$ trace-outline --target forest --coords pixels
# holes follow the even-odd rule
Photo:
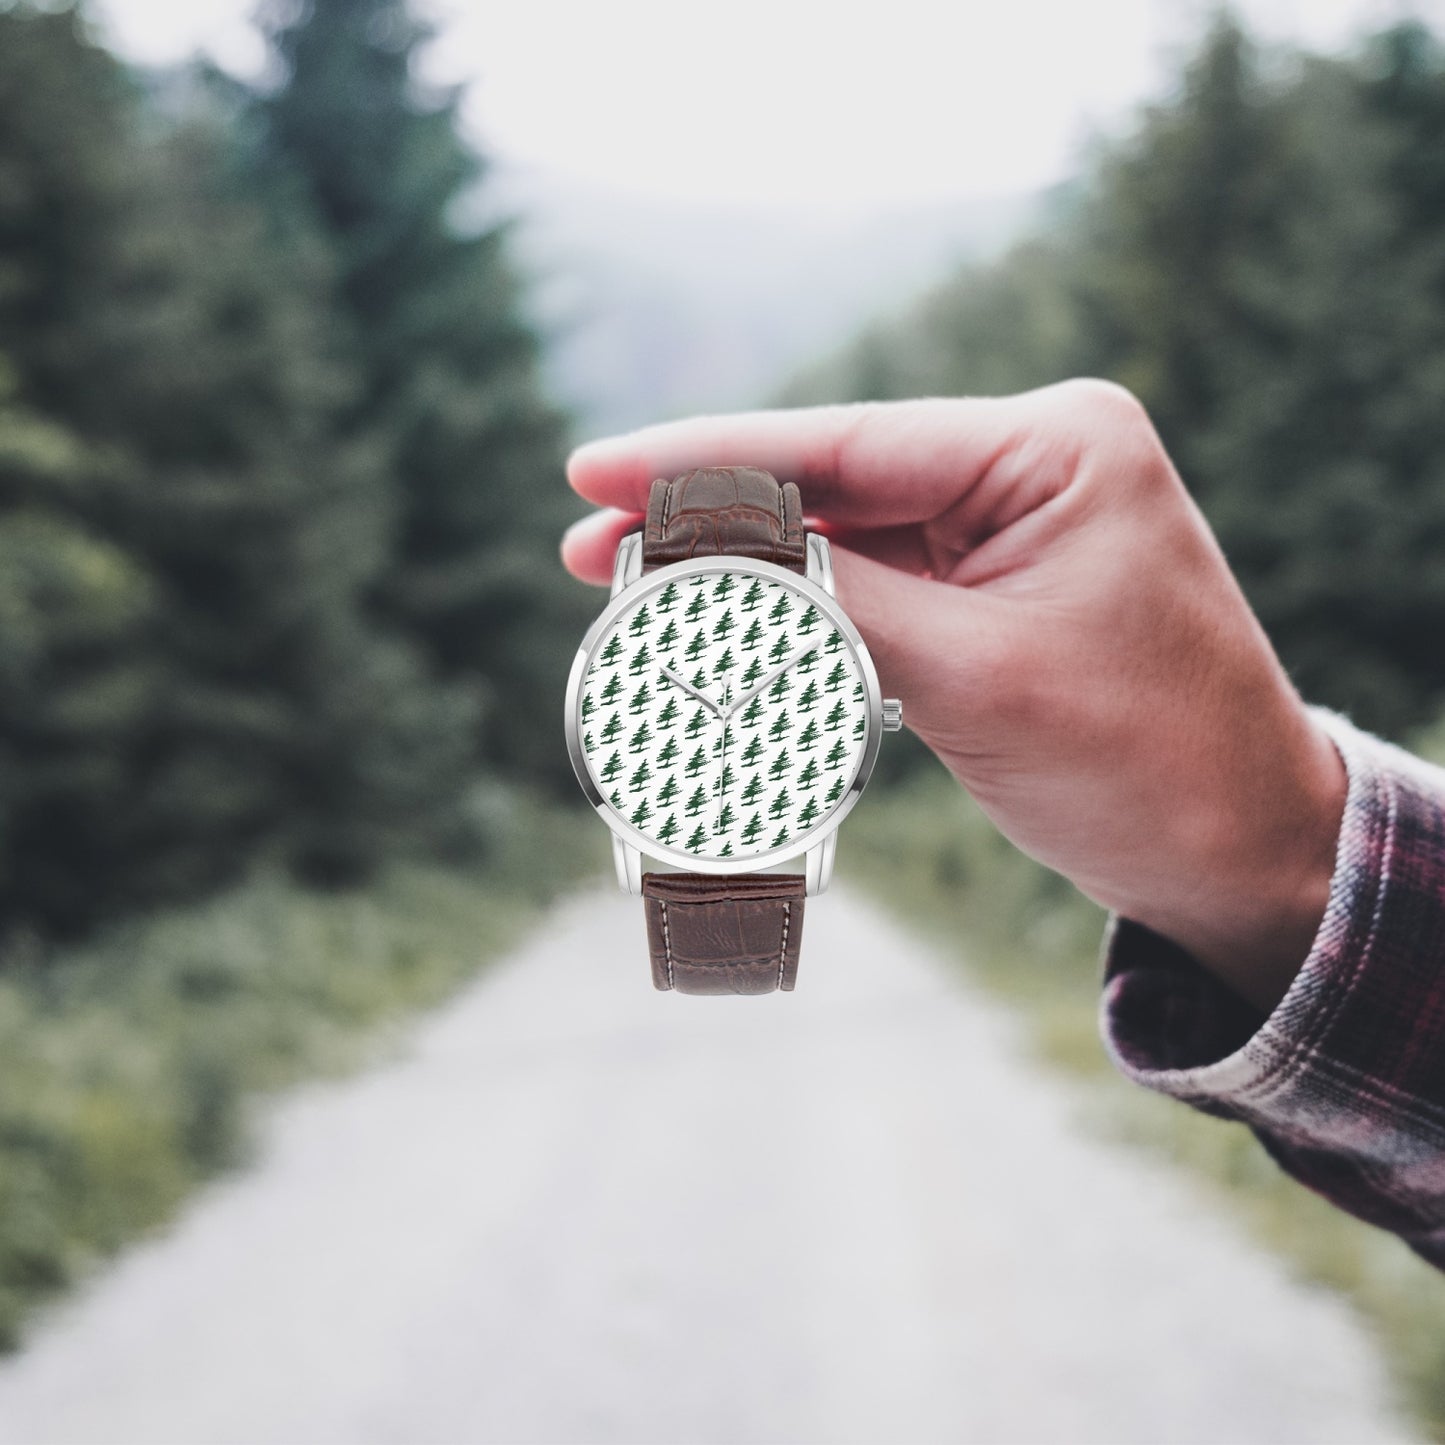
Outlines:
[[[368,1029],[444,997],[597,861],[600,829],[582,827],[560,734],[562,680],[597,600],[562,574],[555,544],[578,508],[561,479],[572,423],[548,395],[509,224],[466,225],[488,167],[460,133],[457,93],[425,88],[413,63],[428,34],[403,0],[314,0],[269,9],[267,81],[249,84],[204,67],[142,73],[105,50],[82,9],[0,0],[0,1347],[14,1344],[31,1312],[108,1253],[169,1218],[194,1185],[245,1156],[252,1100],[290,1081],[355,1065]],[[1371,728],[1432,748],[1445,698],[1445,50],[1425,25],[1400,23],[1342,57],[1261,46],[1226,14],[1209,26],[1172,89],[1047,200],[1043,219],[999,258],[971,266],[773,393],[783,403],[1010,392],[1085,373],[1116,378],[1143,399],[1302,692]],[[933,918],[1010,991],[1026,962],[1055,994],[1032,1001],[1046,1054],[1098,1069],[1091,963],[1100,919],[1067,888],[1004,846],[915,749],[850,821],[854,875]],[[1423,1416],[1445,1428],[1445,1311],[1352,1225],[1299,1214],[1250,1154],[1148,1124],[1165,1149],[1247,1196],[1267,1235],[1314,1276],[1353,1290],[1396,1344]]]

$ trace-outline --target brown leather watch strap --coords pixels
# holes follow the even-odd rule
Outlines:
[[[751,467],[700,468],[669,481],[661,479],[653,482],[643,534],[643,571],[697,556],[742,555],[770,562],[801,572],[806,571],[806,548],[799,491],[794,483],[779,484],[769,472]]]
[[[643,874],[643,891],[654,985],[659,989],[694,994],[759,994],[794,989],[803,921],[805,881],[802,875],[763,873],[714,876],[684,873]]]

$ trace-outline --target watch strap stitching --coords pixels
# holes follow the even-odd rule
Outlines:
[[[669,989],[675,988],[674,970],[668,916],[668,907],[666,899],[660,899],[661,926],[663,935],[667,985]]]
[[[791,912],[791,903],[785,900],[782,905],[783,921],[779,955],[779,963],[777,983],[777,988],[781,990],[783,986],[784,971],[786,966],[787,944]]]

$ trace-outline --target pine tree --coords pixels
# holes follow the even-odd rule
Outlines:
[[[737,585],[736,581],[731,573],[724,573],[714,588],[713,597],[714,601],[725,601],[735,589]]]
[[[762,673],[762,663],[759,658],[754,657],[745,671],[739,684],[745,691],[757,682]]]
[[[707,753],[703,747],[699,746],[692,755],[686,767],[686,776],[690,778],[696,777],[707,767],[708,759]]]
[[[735,821],[734,811],[730,803],[725,803],[717,819],[714,830],[715,833],[726,833],[733,825]]]
[[[671,612],[676,605],[680,590],[675,582],[669,582],[663,590],[658,599],[657,606],[660,613],[666,614]],[[669,629],[676,625],[670,621]]]
[[[775,781],[781,779],[790,769],[793,764],[785,747],[774,758],[768,770],[768,775],[770,779]]]
[[[784,826],[774,837],[769,847],[776,848],[780,847],[788,841],[790,836],[788,829]]]
[[[735,629],[736,624],[732,612],[729,607],[723,611],[714,624],[712,631],[713,638],[720,641],[728,638]]]
[[[763,587],[761,581],[755,578],[750,584],[745,593],[740,605],[742,610],[746,612],[752,612],[756,610],[763,597]]]
[[[745,805],[752,805],[763,792],[763,785],[761,777],[758,773],[753,773],[741,794],[740,801]]]
[[[746,845],[751,845],[755,843],[763,830],[761,815],[754,812],[741,832],[741,840]]]
[[[758,727],[763,714],[763,703],[761,697],[754,696],[742,714],[740,720],[741,725],[748,728]]]
[[[781,634],[777,638],[770,650],[768,660],[770,665],[780,664],[790,653],[792,646],[791,641],[787,634]]]
[[[804,729],[797,739],[797,746],[800,751],[810,751],[815,747],[820,736],[819,728],[816,719],[809,719]]]
[[[475,190],[483,166],[459,139],[457,92],[429,100],[417,88],[417,54],[429,35],[401,0],[313,0],[285,11],[270,35],[282,82],[258,98],[254,110],[274,171],[292,176],[329,241],[363,384],[333,443],[343,450],[363,441],[381,443],[398,521],[386,568],[377,581],[376,602],[448,675],[483,684],[497,702],[480,737],[487,757],[536,777],[560,777],[554,739],[534,724],[562,688],[568,655],[592,608],[591,600],[535,561],[574,512],[560,487],[563,421],[543,395],[535,334],[525,322],[505,224],[478,233],[457,224],[461,205]]]
[[[832,655],[840,651],[843,645],[843,637],[839,631],[833,630],[827,640],[824,647],[825,654]]]
[[[725,674],[735,666],[735,659],[731,649],[725,647],[723,652],[713,665],[713,672],[720,676]]]
[[[662,807],[671,804],[680,790],[674,774],[669,773],[657,795],[657,800]]]
[[[760,643],[763,636],[762,622],[758,619],[754,618],[744,632],[740,644],[744,651],[755,651]]]
[[[844,780],[840,775],[833,782],[824,798],[825,805],[832,805],[840,799],[844,790]]]
[[[652,655],[645,641],[632,659],[629,668],[630,674],[637,675],[646,671],[653,662]]]
[[[618,634],[614,632],[599,656],[599,660],[602,665],[610,667],[616,665],[623,653],[623,645]]]
[[[609,743],[615,740],[623,730],[623,724],[619,714],[614,713],[603,727],[600,737],[602,742]]]
[[[649,800],[644,797],[637,805],[630,817],[631,824],[635,827],[641,827],[653,816],[653,810]]]
[[[847,679],[847,669],[841,659],[835,663],[826,680],[825,685],[826,690],[830,693],[838,691]]]
[[[810,758],[796,779],[796,785],[800,788],[811,788],[816,785],[820,770],[816,758]]]
[[[690,680],[693,687],[699,690],[703,690],[707,687],[709,679],[705,668],[699,667],[694,673]]]
[[[769,809],[769,817],[775,820],[785,815],[791,807],[791,797],[785,787],[774,797]]]
[[[613,751],[608,758],[600,774],[600,780],[603,784],[614,782],[622,768],[622,760],[619,752]]]
[[[679,827],[675,814],[670,814],[658,830],[657,835],[658,841],[665,846],[670,846],[679,831]]]
[[[629,630],[633,638],[638,638],[645,634],[652,624],[652,616],[647,604],[643,603],[639,609],[634,613],[629,624]]]
[[[680,710],[675,696],[670,696],[656,719],[658,732],[667,731],[675,727]]]
[[[688,798],[685,809],[687,817],[694,817],[701,813],[708,805],[708,797],[706,791],[699,784]]]
[[[797,629],[802,636],[808,636],[819,626],[819,616],[816,606],[810,603],[805,610],[798,622]]]
[[[652,739],[652,733],[645,719],[634,732],[629,741],[629,752],[636,753],[642,751]]]
[[[629,779],[628,785],[629,791],[634,792],[640,791],[652,778],[652,771],[644,757]]]
[[[680,633],[675,619],[669,619],[658,639],[658,650],[660,654],[670,653],[675,650]]]
[[[825,722],[825,728],[829,731],[837,731],[842,725],[845,720],[845,710],[843,702],[839,700],[834,705],[827,715]]]
[[[706,596],[701,592],[697,592],[685,611],[685,619],[692,624],[699,621],[707,609],[708,604]]]
[[[758,735],[754,734],[741,756],[741,760],[744,765],[750,766],[756,763],[763,751],[763,747],[761,739]]]
[[[792,683],[787,673],[782,673],[773,683],[768,692],[769,699],[773,702],[781,701],[791,690]]]
[[[610,705],[616,702],[623,689],[623,683],[620,674],[613,673],[609,678],[601,694],[601,701],[603,705]]]
[[[584,722],[594,715],[597,705],[592,693],[589,691],[584,693],[581,708],[581,715]]]
[[[816,680],[810,680],[804,690],[798,701],[797,706],[800,712],[811,712],[816,706],[820,696]]]
[[[769,729],[769,737],[775,741],[779,741],[793,725],[787,711],[783,710],[777,716]]]
[[[31,803],[7,816],[0,848],[0,925],[23,915],[33,926],[78,929],[131,907],[205,891],[264,854],[311,878],[350,882],[396,849],[460,838],[454,802],[464,784],[477,710],[465,691],[432,686],[410,648],[371,625],[365,601],[377,577],[386,476],[374,449],[334,446],[334,416],[360,393],[326,309],[326,266],[301,226],[272,225],[261,180],[236,160],[202,90],[164,117],[142,114],[140,90],[89,39],[73,10],[0,8],[0,321],[7,371],[26,410],[76,443],[72,458],[56,455],[54,483],[41,498],[22,458],[1,502],[22,530],[49,515],[57,539],[70,522],[78,529],[56,582],[51,622],[58,622],[86,540],[98,543],[90,588],[115,585],[118,629],[129,612],[126,577],[158,604],[133,655],[120,646],[105,664],[108,696],[85,700],[68,661],[53,674],[74,683],[72,740],[93,726],[88,769],[67,773],[45,748],[43,698],[19,737],[2,739],[11,771],[38,763]],[[48,548],[37,535],[27,568],[12,577],[20,608]]]
[[[685,653],[686,659],[691,662],[696,661],[705,653],[708,644],[705,635],[702,631],[698,631],[690,641]]]
[[[721,796],[725,796],[735,786],[736,776],[730,763],[724,765],[722,772],[714,783],[714,792]]]
[[[679,754],[679,746],[675,735],[669,737],[658,755],[657,759],[659,766],[665,767],[672,766]]]
[[[842,766],[847,756],[847,749],[841,737],[834,742],[825,759],[825,767],[830,770],[836,770]]]
[[[700,736],[707,726],[707,714],[705,709],[699,705],[695,709],[685,729],[685,736],[691,740]]]
[[[649,684],[644,680],[640,686],[633,693],[629,706],[629,711],[634,714],[642,712],[652,701],[652,694]]]
[[[792,610],[792,605],[786,593],[781,592],[769,614],[769,622],[774,625],[780,625],[786,618]]]
[[[815,796],[809,796],[804,807],[799,814],[797,823],[800,828],[805,828],[811,825],[818,817],[821,812]]]
[[[695,853],[699,851],[705,846],[708,836],[706,830],[702,824],[698,824],[689,838],[685,846],[687,851]]]

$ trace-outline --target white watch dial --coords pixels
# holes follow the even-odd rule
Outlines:
[[[799,587],[739,570],[683,577],[646,591],[599,636],[582,680],[577,727],[588,772],[620,818],[657,845],[701,859],[740,859],[792,845],[821,826],[846,797],[863,757],[869,727],[864,671],[850,641]]]

